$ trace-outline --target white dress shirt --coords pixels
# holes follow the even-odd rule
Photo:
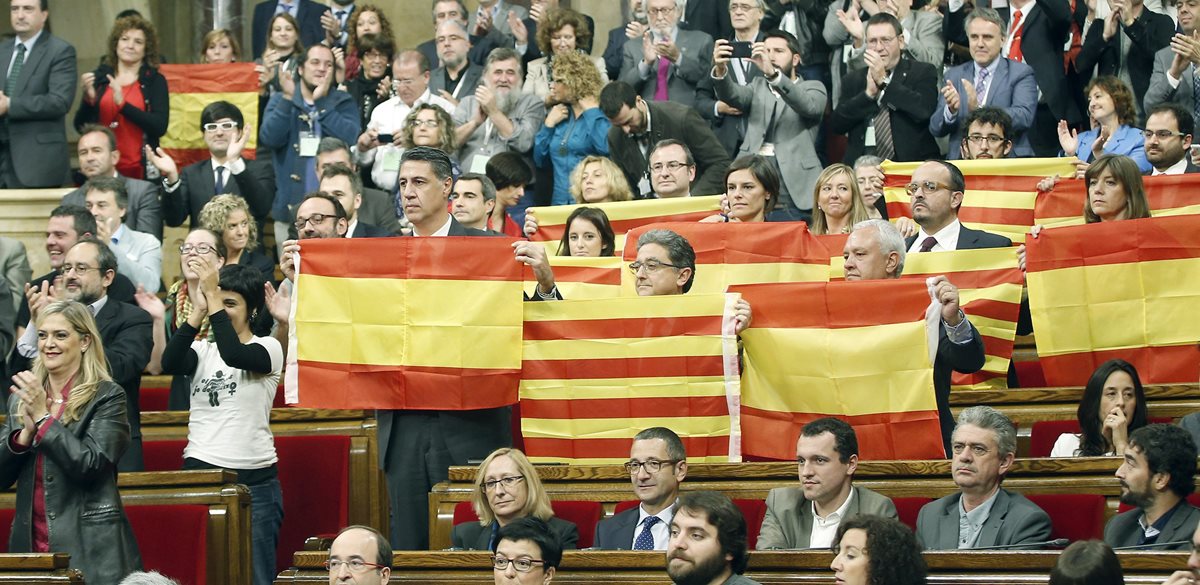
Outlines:
[[[398,135],[403,132],[406,119],[416,105],[428,103],[438,106],[452,117],[456,109],[452,103],[438,95],[433,95],[427,90],[415,100],[412,105],[405,104],[399,97],[393,97],[373,108],[367,127],[380,133]],[[375,165],[376,160],[385,157],[394,156],[397,160],[404,149],[393,144],[384,144],[378,147],[356,153],[356,160],[360,166],[371,166],[371,176],[377,187],[390,193],[395,189],[398,175],[398,168],[386,168],[384,164]]]
[[[938,242],[928,251],[956,251],[961,229],[961,224],[959,220],[955,219],[951,223],[932,235]],[[922,244],[930,235],[922,228],[919,232],[912,246],[908,249],[908,253],[917,253],[920,249]]]
[[[654,550],[666,550],[669,538],[669,526],[674,512],[675,503],[654,515],[661,520],[649,528],[654,541]],[[638,506],[639,514],[634,531],[634,537],[630,544],[631,548],[633,543],[637,541],[638,537],[645,529],[643,522],[650,516],[641,505]]]
[[[839,508],[825,517],[821,517],[818,513],[814,502],[810,502],[812,514],[814,519],[810,534],[810,548],[827,549],[831,546],[839,525],[844,518],[855,492],[851,489],[846,499]]]

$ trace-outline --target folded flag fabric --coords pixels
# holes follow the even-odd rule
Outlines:
[[[925,283],[913,280],[853,282],[765,284],[730,287],[752,305],[752,326],[741,334],[744,342],[741,411],[742,449],[745,456],[781,460],[794,460],[796,442],[803,424],[828,415],[845,420],[857,430],[861,460],[944,459],[925,321],[930,299]]]
[[[1029,299],[1039,358],[1048,386],[1083,386],[1095,368],[1108,359],[1119,358],[1133,363],[1143,384],[1195,382],[1200,371],[1196,345],[1200,307],[1200,227],[1200,216],[1186,215],[1089,224],[1048,229],[1027,244],[1027,267]]]
[[[499,407],[517,402],[521,363],[523,266],[512,258],[511,238],[407,238],[303,240],[294,298],[291,334],[298,367],[295,379],[284,380],[289,402],[312,408],[466,410]]]
[[[598,208],[606,213],[616,237],[616,254],[620,255],[624,245],[625,235],[629,230],[652,223],[680,221],[685,222],[696,221],[720,212],[719,197],[707,196],[664,199],[652,199],[579,205],[569,205],[529,208],[538,221],[538,231],[529,238],[533,241],[558,242],[566,231],[566,222],[572,212],[581,206]]]
[[[1143,183],[1152,216],[1200,215],[1200,175],[1194,174],[1143,177]],[[1035,223],[1044,226],[1079,225],[1084,223],[1084,207],[1087,197],[1084,179],[1065,179],[1059,181],[1052,191],[1038,194],[1035,210]]]
[[[583,257],[547,255],[554,274],[556,285],[563,298],[575,300],[584,299],[611,298],[621,295],[622,271],[626,269],[622,257]],[[530,279],[525,286],[526,293],[530,296],[534,295],[537,282],[530,271]]]
[[[729,313],[738,296],[722,294],[688,294],[684,295],[526,303],[521,390],[522,430],[526,452],[533,461],[580,463],[614,463],[628,460],[630,440],[641,430],[655,426],[668,426],[683,438],[690,461],[722,462],[739,460],[738,406],[739,388],[736,342]]]
[[[257,142],[259,89],[258,76],[253,63],[235,63],[231,64],[162,64],[159,69],[170,87],[170,117],[167,131],[160,141],[160,146],[173,158],[180,169],[211,156],[204,140],[200,120],[201,113],[206,106],[216,101],[227,101],[238,107],[244,118],[245,127],[251,135],[241,156],[253,160]]]

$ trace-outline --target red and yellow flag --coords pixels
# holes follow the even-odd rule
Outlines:
[[[696,221],[720,212],[719,197],[705,196],[665,199],[653,199],[580,205],[567,205],[529,208],[538,221],[538,231],[529,238],[533,241],[558,242],[566,231],[566,221],[572,212],[581,207],[594,207],[603,210],[609,219],[616,238],[615,254],[620,255],[624,245],[625,235],[629,230],[652,223],[667,222],[689,222]]]
[[[923,282],[890,280],[861,282],[768,284],[731,287],[731,292],[741,293],[753,308],[753,323],[741,336],[744,343],[741,422],[744,455],[789,461],[795,457],[795,442],[804,423],[830,415],[848,421],[857,431],[861,459],[939,459],[944,457],[924,315],[931,299]]]
[[[548,254],[548,259],[554,273],[556,284],[563,298],[575,300],[584,299],[612,298],[621,295],[622,271],[626,268],[622,257],[589,257],[559,256]],[[528,295],[532,297],[535,293],[537,282],[530,272],[525,288]]]
[[[1143,176],[1143,182],[1151,213],[1153,217],[1200,214],[1200,175],[1188,174],[1168,176]],[[1035,210],[1035,223],[1045,226],[1079,225],[1084,223],[1084,205],[1087,197],[1085,181],[1081,179],[1060,180],[1053,191],[1038,194]]]
[[[245,127],[251,134],[243,154],[244,158],[253,160],[257,141],[258,119],[259,79],[253,63],[227,64],[162,64],[159,70],[166,79],[170,90],[170,119],[167,131],[160,141],[161,147],[173,158],[180,169],[190,164],[209,157],[209,151],[204,139],[199,117],[206,106],[216,101],[228,101],[239,108],[244,118]]]
[[[1200,306],[1200,216],[1186,215],[1112,222],[1047,229],[1028,243],[1027,258],[1028,290],[1039,358],[1049,386],[1082,386],[1098,364],[1113,358],[1122,358],[1136,365],[1142,382],[1150,385],[1196,381],[1200,356],[1196,346]]]
[[[535,461],[582,463],[613,463],[628,460],[630,441],[637,432],[653,426],[668,426],[682,437],[691,461],[723,462],[739,460],[736,416],[739,387],[735,338],[725,312],[738,299],[735,294],[685,295],[525,303],[524,354],[521,382],[522,431],[527,455]]]
[[[289,400],[297,393],[300,407],[465,410],[505,406],[517,402],[521,363],[523,265],[513,261],[510,238],[438,238],[326,239],[303,241],[295,292],[289,353],[297,358],[296,380],[287,379]]]

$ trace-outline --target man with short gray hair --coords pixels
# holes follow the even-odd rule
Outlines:
[[[655,228],[640,235],[637,242],[637,259],[628,266],[635,278],[635,287],[639,296],[654,296],[684,294],[692,288],[696,267],[696,258],[694,250],[686,238],[673,231]],[[744,299],[739,299],[735,304],[733,314],[735,334],[739,334],[749,327],[752,319],[751,305]]]
[[[135,572],[128,575],[117,585],[179,585],[178,582],[165,576],[156,571],[149,572]]]
[[[974,406],[961,411],[953,435],[952,477],[960,491],[925,505],[919,512],[916,535],[927,550],[969,549],[983,547],[1016,545],[1012,549],[1036,548],[1050,537],[1051,525],[1049,516],[1039,507],[1020,494],[1000,487],[1002,480],[1013,464],[1016,450],[1016,430],[1010,419],[995,409],[987,406]]]

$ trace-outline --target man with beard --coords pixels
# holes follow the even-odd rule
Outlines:
[[[666,556],[667,574],[676,585],[757,585],[757,582],[742,575],[748,564],[747,528],[745,519],[739,508],[725,495],[711,491],[696,491],[683,494],[679,499],[676,511],[670,523],[669,539]]]
[[[1145,125],[1144,136],[1146,157],[1153,167],[1148,175],[1178,175],[1200,172],[1200,168],[1193,163],[1189,155],[1193,140],[1192,130],[1194,126],[1194,118],[1188,110],[1174,103],[1166,103],[1151,109]]]
[[[999,487],[1015,458],[1016,446],[1016,429],[1009,418],[989,406],[974,406],[961,411],[953,435],[952,477],[959,491],[923,506],[918,515],[916,534],[926,550],[969,549],[988,546],[1033,545],[1050,539],[1051,520],[1043,510],[1020,494]],[[1192,468],[1195,469],[1195,453],[1193,448]]]
[[[455,105],[463,98],[473,94],[480,81],[483,70],[480,66],[470,62],[468,58],[471,46],[467,31],[458,20],[446,20],[437,26],[435,40],[441,66],[434,70],[431,76],[429,87],[434,94],[439,95]]]
[[[345,209],[337,198],[324,192],[313,192],[307,194],[296,210],[296,218],[294,226],[300,240],[319,238],[341,238],[346,236],[348,225],[347,215]],[[272,334],[287,351],[290,316],[290,300],[295,278],[295,257],[302,247],[297,239],[290,239],[282,243],[279,266],[285,278],[280,284],[278,293],[269,281],[266,285],[266,305],[275,322]]]
[[[971,112],[966,121],[966,133],[962,138],[958,152],[963,160],[989,160],[1009,157],[1013,152],[1012,133],[1012,119],[1003,109],[990,107],[980,107]]]
[[[923,163],[913,171],[911,182],[907,187],[914,221],[920,226],[919,233],[906,239],[909,253],[949,251],[953,250],[1010,247],[1011,240],[1002,236],[968,228],[959,221],[958,216],[965,194],[965,179],[960,170],[952,163],[934,160]]]
[[[1200,510],[1190,504],[1186,498],[1194,489],[1194,478],[1197,468],[1197,449],[1189,433],[1182,428],[1171,424],[1150,424],[1130,434],[1123,462],[1115,474],[1121,485],[1120,502],[1135,508],[1113,517],[1105,526],[1104,541],[1113,547],[1137,546],[1152,550],[1187,550],[1192,548],[1188,539],[1195,531],[1200,520]]]
[[[630,476],[639,505],[600,522],[596,528],[594,547],[601,549],[647,550],[666,550],[669,538],[669,527],[679,495],[679,485],[687,476],[686,452],[683,442],[674,431],[664,427],[652,427],[635,434],[631,448],[629,461],[624,464]]]
[[[122,176],[118,174],[116,167],[121,155],[117,147],[116,137],[107,126],[89,125],[82,128],[77,145],[77,152],[81,173],[88,179],[99,176],[119,178],[125,182],[129,200],[125,221],[132,229],[153,235],[161,241],[163,226],[159,192],[157,186],[147,181]],[[65,195],[61,201],[61,205],[85,207],[85,190],[81,187]]]
[[[499,48],[491,52],[484,66],[483,83],[476,88],[473,95],[463,97],[453,114],[456,130],[456,141],[460,146],[458,157],[463,170],[476,173],[485,173],[488,159],[493,155],[508,150],[528,156],[533,146],[534,137],[546,115],[545,104],[534,95],[522,93],[521,87],[524,77],[520,57],[513,49]]]
[[[321,176],[320,186],[321,192],[334,196],[342,204],[346,214],[347,226],[345,237],[350,238],[379,237],[387,237],[393,235],[387,231],[363,220],[358,212],[363,202],[363,194],[364,190],[361,178],[352,168],[342,164],[331,164],[324,167]]]

